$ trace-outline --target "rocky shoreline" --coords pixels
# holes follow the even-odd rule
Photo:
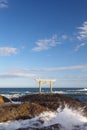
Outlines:
[[[32,104],[32,102],[40,105],[44,107],[50,109],[48,110],[53,110],[53,111],[57,110],[57,107],[58,109],[61,105],[62,110],[65,106],[66,105],[70,108],[75,109],[79,109],[80,108],[84,109],[85,114],[87,117],[87,103],[83,103],[78,100],[74,99],[70,97],[59,94],[33,94],[31,95],[27,95],[17,98],[12,98],[12,101],[27,102],[31,102]]]
[[[25,120],[26,119],[31,119],[39,115],[43,112],[50,111],[56,111],[57,109],[57,108],[61,107],[61,109],[64,109],[66,104],[68,107],[73,109],[76,110],[82,109],[83,110],[83,114],[86,118],[87,116],[87,103],[83,103],[78,100],[76,100],[72,98],[62,95],[58,94],[33,94],[31,95],[27,95],[17,98],[13,98],[10,100],[5,97],[1,96],[0,97],[0,122],[12,121],[21,119]],[[50,125],[52,126],[42,128],[42,130],[50,130],[54,128],[55,129],[59,129],[60,125],[58,124],[53,124],[55,125]],[[29,130],[29,128],[20,128],[20,129],[17,130]],[[39,130],[39,128],[35,129],[34,128],[30,128],[32,130]],[[19,104],[15,104],[14,102],[19,102]],[[44,122],[40,121],[38,122],[44,124],[42,123]]]

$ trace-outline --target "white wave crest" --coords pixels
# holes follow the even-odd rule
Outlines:
[[[85,89],[81,89],[78,91],[87,91],[87,88],[83,88]]]
[[[26,94],[14,93],[16,94],[0,94],[3,96],[7,97],[9,99],[13,98],[17,98]]]
[[[68,94],[68,92],[62,91],[55,91],[52,93],[64,94]]]

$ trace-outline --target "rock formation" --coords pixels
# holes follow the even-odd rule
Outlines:
[[[9,101],[8,99],[2,96],[0,96],[2,100],[3,98],[4,100],[5,101],[1,100],[1,104],[2,104],[0,107],[0,122],[3,122],[11,120],[28,119],[32,118],[36,116],[37,116],[44,111],[53,111],[57,110],[57,108],[61,107],[62,110],[65,106],[67,103],[67,106],[72,108],[73,109],[77,109],[82,108],[83,110],[84,115],[87,117],[87,104],[85,103],[81,103],[80,101],[72,99],[72,98],[62,95],[58,94],[35,94],[31,95],[27,95],[17,98],[13,98],[12,101],[19,101],[23,103],[17,104],[12,104],[14,103],[7,104],[3,104],[4,102]]]
[[[26,102],[25,103],[19,104],[5,104],[0,107],[0,122],[3,122],[11,120],[25,119],[29,119],[34,117],[37,116],[44,111],[48,111],[48,109],[42,106],[41,106],[38,104]]]
[[[30,127],[26,128],[20,128],[16,130],[30,130],[28,129],[33,130],[60,130],[61,126],[62,125],[56,124],[52,125],[51,125],[47,127],[39,128],[34,128]]]
[[[11,102],[10,99],[9,99],[5,97],[0,95],[0,105],[5,104],[3,103]]]

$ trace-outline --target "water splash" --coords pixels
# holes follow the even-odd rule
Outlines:
[[[21,120],[12,122],[0,123],[0,130],[15,130],[19,128],[37,128],[42,129],[40,128],[48,127],[55,124],[60,124],[61,126],[60,130],[87,130],[87,118],[83,116],[82,111],[83,110],[78,109],[80,110],[73,110],[66,105],[64,109],[63,110],[60,108],[57,109],[57,111],[53,112],[52,111],[46,112],[41,113],[40,115],[34,118],[25,120]]]

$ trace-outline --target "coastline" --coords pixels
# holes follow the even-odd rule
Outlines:
[[[53,117],[51,116],[52,120],[55,118],[57,118],[56,115],[59,117],[60,113],[68,114],[67,112],[70,111],[71,117],[72,113],[71,115],[72,112],[77,113],[77,115],[85,118],[85,122],[87,118],[87,103],[83,103],[78,100],[76,100],[67,96],[65,96],[61,94],[32,94],[30,95],[25,95],[17,98],[13,98],[12,97],[11,102],[2,103],[0,106],[0,122],[3,123],[1,122],[5,123],[9,121],[12,122],[18,121],[22,120],[23,122],[22,123],[28,120],[32,122],[32,129],[31,126],[23,127],[25,126],[21,126],[17,129],[20,130],[30,130],[28,129],[36,130],[40,130],[40,129],[44,130],[48,129],[47,130],[51,129],[50,130],[54,128],[54,130],[56,130],[56,126],[59,130],[63,127],[61,123],[57,121],[53,123],[51,123],[47,125],[46,122],[48,122],[44,119],[46,118],[48,119],[51,114]],[[87,125],[85,124],[84,124],[85,126]],[[62,116],[64,116],[63,114]],[[35,122],[36,120],[36,124]],[[14,130],[16,130],[15,128]],[[69,130],[71,130],[70,128]],[[18,102],[20,103],[17,103]],[[65,110],[65,113],[64,112]]]

